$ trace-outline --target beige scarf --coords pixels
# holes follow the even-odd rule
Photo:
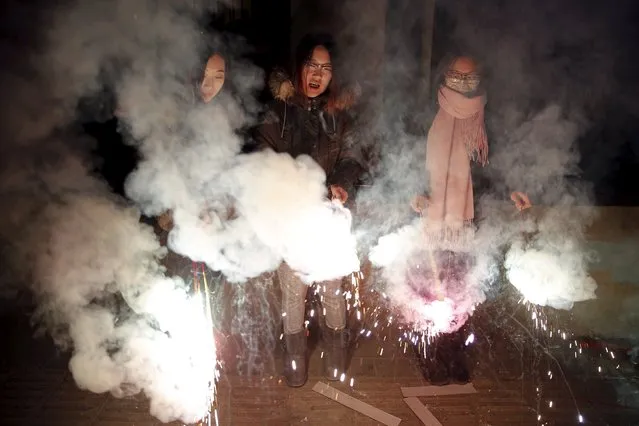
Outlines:
[[[486,165],[488,151],[487,138],[484,125],[484,107],[486,100],[484,96],[468,97],[443,85],[437,94],[440,107],[428,134],[426,166],[429,176],[429,205],[424,219],[427,241],[436,248],[459,251],[465,249],[473,238],[472,222],[474,215],[473,193],[470,166],[470,160]]]

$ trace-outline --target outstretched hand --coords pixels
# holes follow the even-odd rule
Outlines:
[[[330,188],[331,198],[334,200],[338,200],[341,204],[345,204],[348,199],[348,194],[346,190],[340,186],[336,185],[331,185]]]
[[[516,208],[521,212],[531,207],[532,205],[528,197],[525,193],[517,191],[511,192],[511,199],[514,203]]]

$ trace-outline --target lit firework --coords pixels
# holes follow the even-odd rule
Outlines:
[[[205,330],[210,330],[202,335],[206,354],[210,354],[212,361],[212,370],[208,373],[210,378],[209,391],[209,397],[207,403],[208,410],[206,414],[200,422],[198,422],[198,426],[210,426],[213,424],[218,425],[219,421],[217,408],[216,387],[216,383],[219,377],[219,372],[217,365],[216,347],[213,332],[213,323],[208,282],[204,265],[200,263],[193,262],[193,288],[196,298],[202,302],[202,310],[205,316]]]

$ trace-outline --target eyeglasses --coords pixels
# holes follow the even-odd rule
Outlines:
[[[329,64],[319,64],[315,62],[309,61],[304,64],[313,72],[319,71],[323,71],[327,72],[332,73],[332,64],[328,63]]]

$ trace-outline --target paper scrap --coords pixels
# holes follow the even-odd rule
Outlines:
[[[442,426],[442,425],[427,407],[424,406],[418,398],[414,397],[410,397],[408,398],[404,398],[404,401],[419,419],[424,425],[429,426]]]
[[[326,384],[318,381],[313,388],[314,391],[347,407],[363,414],[387,426],[396,426],[400,424],[401,419],[361,401]]]
[[[409,387],[402,387],[401,389],[404,397],[433,396],[440,396],[462,394],[467,394],[478,393],[471,382],[467,384],[461,385],[456,384],[441,386],[431,386]]]

